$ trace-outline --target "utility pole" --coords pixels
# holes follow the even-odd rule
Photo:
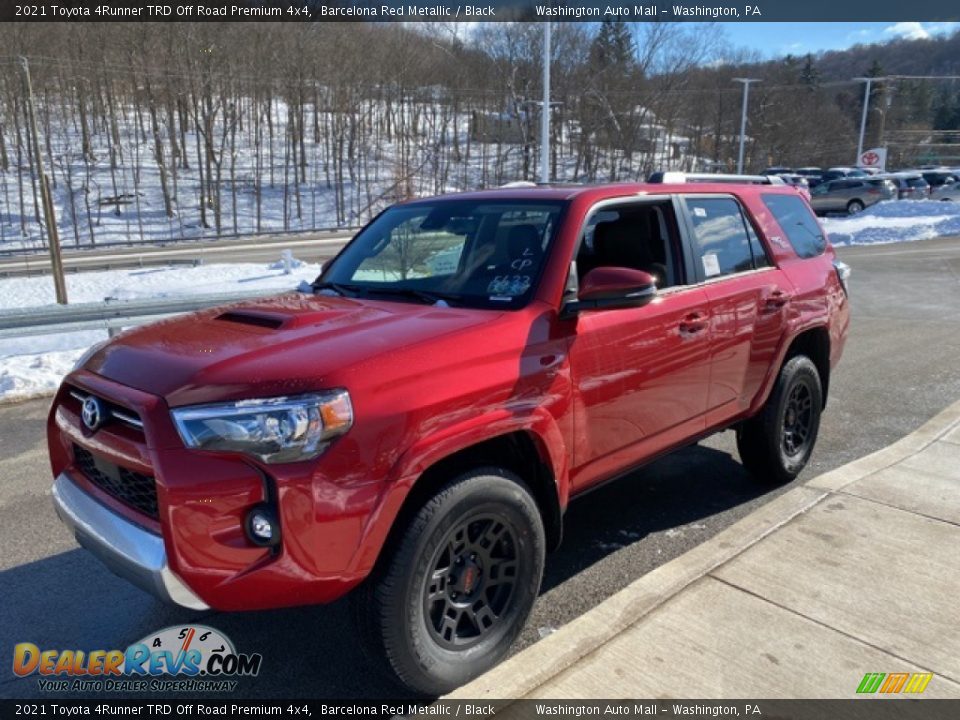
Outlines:
[[[745,146],[745,136],[750,83],[760,82],[760,79],[746,78],[733,78],[734,81],[743,84],[743,91],[739,147],[737,173],[743,175]]]
[[[852,80],[866,83],[865,89],[857,152],[857,157],[855,162],[855,166],[860,165],[860,159],[863,153],[863,148],[865,136],[865,132],[868,114],[871,87],[872,83],[875,78],[867,77],[857,77]]]
[[[57,303],[65,305],[68,301],[56,218],[50,189],[43,166],[38,134],[33,94],[28,61],[26,57],[20,56],[20,60],[24,73],[24,80],[33,150],[33,156],[41,190],[41,202],[47,230],[49,249]]]
[[[548,183],[550,179],[550,164],[549,149],[550,140],[549,136],[550,128],[550,81],[551,39],[551,24],[548,20],[544,23],[543,52],[543,97],[541,115],[541,183]]]

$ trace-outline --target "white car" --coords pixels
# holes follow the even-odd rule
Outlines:
[[[954,181],[948,181],[933,190],[930,196],[930,200],[951,201],[960,201],[960,182]]]

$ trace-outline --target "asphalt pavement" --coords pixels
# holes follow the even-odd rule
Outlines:
[[[549,557],[541,596],[516,649],[524,648],[614,594],[634,580],[701,543],[795,485],[879,449],[908,434],[960,396],[960,238],[947,238],[916,243],[840,250],[841,257],[852,266],[853,323],[844,359],[831,380],[831,395],[811,464],[795,483],[775,490],[755,484],[739,465],[732,433],[722,433],[652,464],[573,503],[567,514],[563,546]],[[259,677],[242,681],[238,696],[335,698],[396,696],[395,690],[370,673],[356,648],[345,601],[322,607],[242,614],[194,613],[165,606],[114,576],[78,546],[56,518],[47,493],[51,480],[44,447],[45,400],[0,408],[0,582],[4,610],[0,615],[0,652],[11,652],[14,643],[29,641],[48,648],[119,649],[161,627],[198,620],[225,632],[242,652],[261,652],[265,659]],[[0,675],[0,697],[37,695],[36,679],[19,680],[6,673]]]

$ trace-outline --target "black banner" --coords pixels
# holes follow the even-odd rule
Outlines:
[[[953,720],[960,716],[960,700],[908,700],[893,697],[843,700],[646,700],[632,699],[567,701],[563,700],[525,700],[511,701],[471,700],[419,703],[408,700],[353,701],[349,700],[242,700],[194,701],[154,699],[135,701],[105,700],[0,700],[0,719],[62,717],[132,717],[152,719],[266,717],[271,718],[398,717],[464,718],[471,720],[493,717],[514,720],[537,720],[541,718],[622,718],[631,720],[656,717],[668,720],[683,718],[752,718],[770,720]]]
[[[10,22],[78,22],[131,21],[141,22],[248,21],[272,22],[359,21],[394,22],[431,21],[483,22],[488,21],[573,21],[598,22],[609,17],[634,22],[709,22],[914,21],[955,21],[960,19],[960,3],[941,0],[842,0],[807,0],[792,2],[781,0],[722,1],[697,3],[688,0],[624,2],[602,2],[594,0],[474,0],[468,2],[437,0],[184,0],[149,2],[141,0],[38,0],[31,2],[4,0],[0,9],[0,20]]]

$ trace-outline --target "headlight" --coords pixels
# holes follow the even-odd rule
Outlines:
[[[344,433],[353,425],[353,413],[350,398],[346,389],[324,393],[181,408],[172,410],[173,420],[184,443],[190,448],[247,454],[268,463],[292,462],[314,458],[323,452],[331,438]]]

